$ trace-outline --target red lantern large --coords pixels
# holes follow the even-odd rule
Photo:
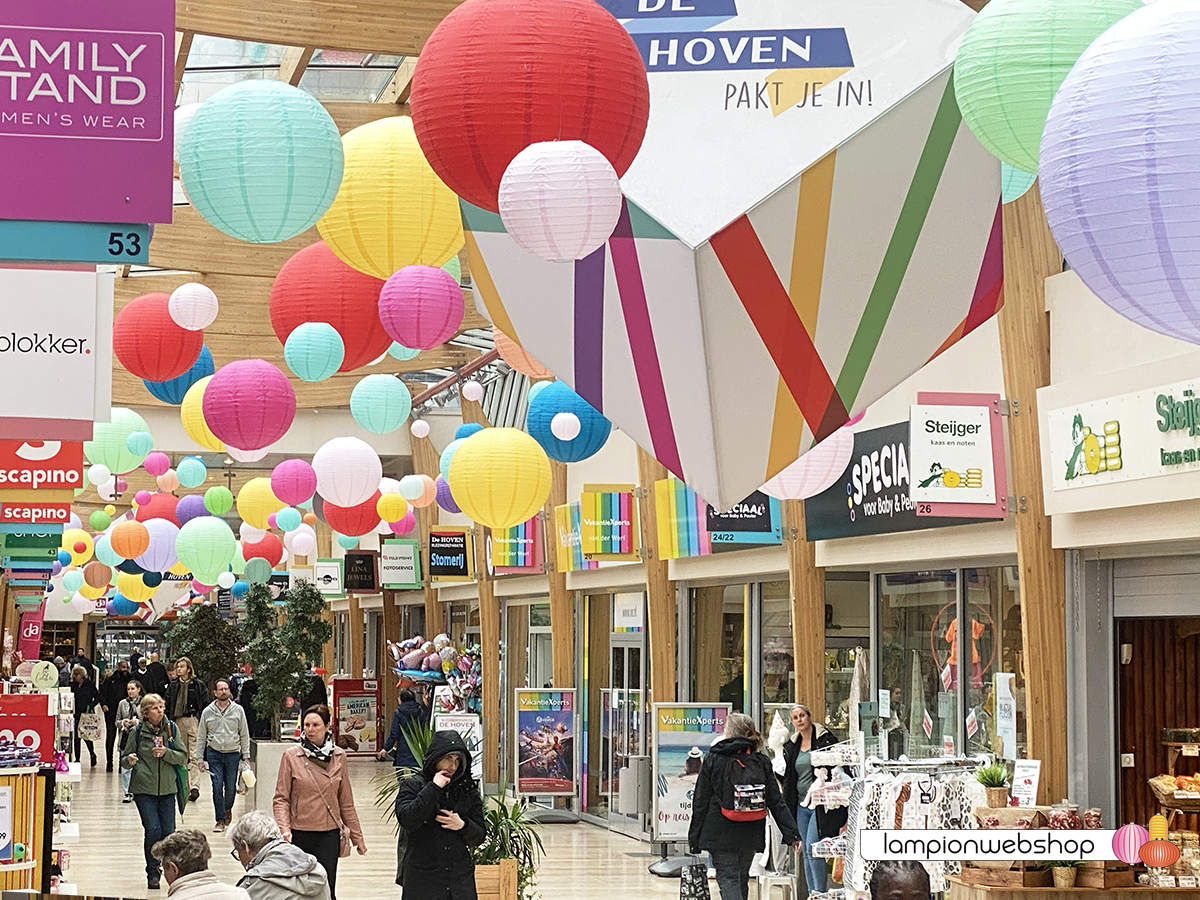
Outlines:
[[[272,568],[280,563],[283,557],[284,547],[279,537],[273,533],[267,532],[259,542],[250,543],[243,541],[242,546],[244,559],[261,558],[265,559]]]
[[[346,372],[368,364],[386,353],[392,341],[380,322],[378,311],[378,300],[384,281],[359,272],[337,258],[324,242],[318,242],[299,251],[283,265],[270,291],[269,310],[272,326],[280,342],[284,343],[295,328],[306,322],[323,322],[332,326],[343,339],[345,355],[339,371]]]
[[[620,176],[630,167],[641,145],[649,117],[649,87],[644,64],[635,43],[618,21],[595,0],[468,0],[446,16],[423,47],[413,77],[410,101],[414,130],[430,166],[457,195],[476,205],[498,213],[498,184],[512,159],[532,143],[559,140],[581,140],[600,150]]]
[[[1172,866],[1180,857],[1180,849],[1173,843],[1166,840],[1150,840],[1142,846],[1139,852],[1140,859],[1150,867],[1165,868]]]
[[[168,293],[156,292],[137,297],[125,305],[116,316],[113,326],[113,350],[120,363],[135,376],[149,381],[158,382],[173,379],[189,371],[196,362],[203,348],[204,332],[184,330],[170,317]]]
[[[323,503],[323,516],[332,529],[344,535],[357,537],[368,534],[379,525],[380,519],[376,505],[382,493],[376,491],[368,500],[361,504],[351,507],[340,507],[328,502]]]
[[[156,492],[151,495],[149,502],[137,506],[135,513],[135,519],[139,522],[144,522],[150,519],[165,519],[178,527],[179,523],[177,519],[176,510],[178,500],[172,493]]]

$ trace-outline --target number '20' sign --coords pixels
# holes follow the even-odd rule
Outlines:
[[[18,746],[38,751],[39,761],[53,763],[54,739],[54,718],[49,716],[0,715],[0,739],[14,741]]]

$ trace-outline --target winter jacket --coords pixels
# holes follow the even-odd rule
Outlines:
[[[231,700],[222,712],[216,700],[207,705],[201,713],[198,726],[195,751],[198,760],[205,760],[206,750],[211,746],[214,750],[225,753],[239,752],[242,759],[248,760],[250,756],[250,734],[244,710]]]
[[[194,677],[187,682],[187,697],[185,711],[182,715],[175,718],[188,717],[193,717],[198,719],[210,700],[208,691],[203,682]],[[177,678],[171,680],[167,685],[164,699],[166,704],[165,708],[168,715],[174,715],[175,707],[183,683]]]
[[[188,760],[187,751],[175,725],[165,715],[157,729],[147,720],[143,720],[126,734],[121,751],[121,768],[132,768],[129,791],[133,794],[143,794],[155,796],[175,795],[177,791],[177,784],[175,766],[187,765]],[[161,738],[167,752],[160,758],[153,755],[156,738]],[[131,767],[128,758],[130,754],[137,754],[137,763]]]
[[[346,763],[347,758],[345,750],[335,747],[329,765],[324,768],[308,758],[301,746],[297,745],[284,752],[281,760],[273,802],[273,816],[282,831],[327,831],[337,829],[339,824],[335,816],[339,816],[349,830],[353,844],[361,849],[366,847],[356,810]]]
[[[329,900],[329,890],[326,872],[314,857],[292,844],[281,839],[274,839],[255,854],[244,876],[238,883],[238,888],[243,888],[252,900]]]
[[[413,755],[401,728],[410,732],[416,727],[429,724],[429,710],[416,700],[402,702],[393,715],[390,730],[383,749],[387,751],[395,750],[394,763],[396,767],[419,768],[417,761]]]
[[[178,878],[168,887],[167,896],[173,900],[248,900],[248,893],[241,888],[228,885],[220,882],[211,870],[204,869]]]
[[[74,714],[77,719],[85,713],[93,712],[97,706],[101,706],[101,698],[93,682],[85,680],[81,682],[71,681],[70,688],[74,696],[75,709]]]
[[[477,900],[471,849],[486,839],[486,825],[479,787],[471,775],[471,758],[462,736],[452,730],[435,733],[425,755],[422,771],[401,780],[395,807],[397,819],[408,840],[403,862],[403,900]],[[439,787],[433,780],[439,760],[452,753],[459,755],[459,766],[446,788]],[[445,828],[435,820],[441,810],[457,813],[465,823],[462,829],[455,831]]]
[[[154,693],[164,696],[169,681],[169,677],[165,665],[158,661],[153,661],[147,664],[145,674],[141,680],[146,694]]]
[[[794,821],[800,803],[804,798],[799,796],[795,766],[795,762],[800,750],[800,736],[796,731],[784,745],[785,773],[783,791],[785,801]],[[818,832],[821,837],[832,837],[837,835],[847,820],[847,808],[828,810],[824,807],[817,807],[816,811]],[[821,724],[813,722],[814,730],[811,751],[828,747],[838,743],[837,738]],[[827,777],[831,777],[830,767],[813,767],[825,771]]]
[[[116,710],[116,722],[120,722],[126,719],[136,719],[140,721],[140,700],[132,700],[127,697],[120,701]],[[125,734],[131,729],[126,729],[118,725],[123,743]]]
[[[108,707],[107,717],[112,718],[116,716],[118,704],[127,696],[127,684],[133,677],[131,672],[127,671],[116,670],[103,681],[99,690],[103,705]]]
[[[776,780],[773,776],[769,758],[757,751],[756,743],[747,738],[725,738],[714,745],[704,760],[693,791],[691,820],[688,842],[693,854],[700,850],[717,851],[764,850],[766,829],[763,821],[734,821],[724,816],[720,803],[728,769],[734,762],[735,755],[756,754],[769,776],[766,782],[767,807],[783,834],[785,844],[799,840],[795,817],[786,806]]]

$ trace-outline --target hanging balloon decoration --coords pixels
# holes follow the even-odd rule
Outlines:
[[[190,439],[202,448],[220,453],[225,451],[225,445],[213,434],[204,417],[203,410],[203,398],[212,375],[200,379],[188,389],[181,404],[180,415],[182,426]]]
[[[511,428],[487,428],[467,439],[454,455],[448,479],[455,499],[464,512],[475,521],[492,528],[507,528],[524,522],[544,506],[550,491],[551,469],[545,453],[536,441],[524,432]]]
[[[540,444],[550,458],[562,462],[579,462],[596,454],[607,443],[612,427],[611,422],[563,382],[552,382],[539,392],[529,405],[527,416],[527,432]]]
[[[189,389],[199,380],[213,374],[215,367],[211,353],[204,344],[195,363],[182,375],[166,381],[143,381],[146,388],[155,398],[173,405],[181,404]]]

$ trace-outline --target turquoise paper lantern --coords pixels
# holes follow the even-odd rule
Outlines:
[[[454,434],[454,439],[464,439],[479,431],[483,430],[483,426],[480,423],[470,422],[459,425]]]
[[[80,589],[84,583],[84,577],[81,571],[77,569],[72,569],[63,574],[62,583],[64,590],[72,594]]]
[[[332,325],[322,322],[308,322],[300,325],[292,331],[285,342],[284,355],[287,364],[294,374],[303,380],[311,382],[323,381],[337,372],[345,357],[345,347],[342,337]]]
[[[353,389],[350,400],[350,407],[353,418],[362,428],[377,434],[385,434],[397,430],[407,421],[411,411],[411,393],[400,379],[388,374],[374,374],[362,378]]]
[[[337,536],[337,542],[343,549],[350,550],[357,548],[359,541],[359,537],[346,535],[338,533]]]
[[[1001,167],[1001,197],[1003,203],[1010,203],[1024,195],[1033,185],[1037,178],[1037,173],[1027,172],[1002,162]]]
[[[200,486],[207,478],[207,468],[203,461],[196,457],[186,457],[176,467],[176,476],[182,486],[186,488],[194,488]]]
[[[285,532],[293,531],[301,525],[303,520],[302,515],[296,508],[290,507],[286,507],[276,513],[276,523],[279,529]]]
[[[109,537],[107,534],[96,536],[94,543],[94,552],[96,559],[108,566],[115,568],[125,561],[124,558],[114,552],[111,547]]]
[[[532,404],[538,394],[539,394],[553,382],[547,381],[539,381],[532,384],[529,388],[527,394],[527,402]]]
[[[312,95],[277,80],[245,80],[219,91],[200,106],[188,124],[178,151],[183,188],[194,208],[213,226],[235,238],[256,243],[273,243],[289,239],[312,227],[331,205],[341,184],[344,160],[341,137],[331,116]]]
[[[420,350],[406,347],[398,342],[393,341],[387,352],[394,358],[401,361],[406,361],[415,358],[420,352]]]
[[[175,378],[158,382],[143,379],[144,385],[152,395],[163,402],[177,406],[181,404],[189,388],[202,378],[212,375],[215,371],[215,364],[210,351],[206,345],[202,345],[199,356],[190,369]]]
[[[132,471],[142,464],[147,454],[132,452],[129,448],[129,438],[135,433],[148,431],[147,423],[139,414],[127,408],[112,407],[110,422],[97,422],[93,427],[93,439],[84,443],[84,453],[90,464],[106,466],[112,474],[124,474]]]
[[[139,431],[129,435],[126,440],[126,446],[130,453],[135,456],[144,457],[153,450],[154,442],[153,436],[149,432]]]
[[[449,481],[449,476],[450,466],[454,456],[458,449],[466,439],[464,438],[457,438],[451,441],[441,453],[439,461],[439,471],[443,478]]]
[[[244,572],[245,580],[251,584],[266,584],[270,578],[271,572],[271,567],[267,560],[260,557],[255,557],[246,561]]]

